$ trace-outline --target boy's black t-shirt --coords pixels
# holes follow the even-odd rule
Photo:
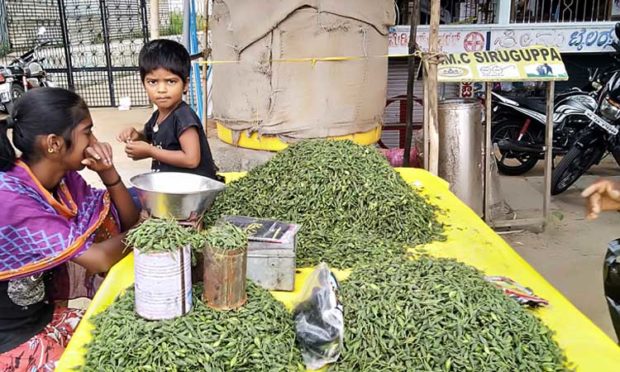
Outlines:
[[[153,115],[145,125],[144,132],[147,142],[162,149],[176,151],[182,150],[179,140],[182,133],[189,128],[194,127],[197,129],[199,135],[201,159],[198,167],[192,169],[178,167],[157,161],[153,159],[151,170],[166,172],[179,172],[190,173],[216,179],[216,167],[213,160],[207,139],[199,118],[186,102],[182,101],[164,121],[158,125],[158,130],[154,132],[154,127],[159,115],[159,111],[155,111]]]

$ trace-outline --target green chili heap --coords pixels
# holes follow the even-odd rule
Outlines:
[[[406,260],[385,261],[358,268],[343,284],[339,293],[345,309],[345,349],[338,363],[332,366],[332,370],[345,371],[373,370],[378,371],[563,371],[567,368],[564,354],[552,337],[552,332],[539,319],[485,280],[476,269],[453,260],[422,257],[414,261]]]
[[[304,370],[301,355],[295,345],[295,335],[293,321],[289,312],[265,290],[248,282],[248,302],[239,310],[224,312],[210,309],[201,301],[202,287],[194,287],[193,310],[186,316],[164,321],[150,321],[140,318],[134,311],[134,291],[130,289],[106,310],[91,319],[94,325],[92,342],[87,345],[84,371],[258,371],[281,371]]]
[[[246,232],[240,228],[228,222],[223,221],[213,226],[206,232],[206,241],[209,246],[221,250],[233,250],[241,248],[247,249],[248,241],[248,237]]]
[[[338,362],[328,367],[330,371],[564,371],[568,367],[564,354],[553,339],[552,332],[539,319],[485,280],[476,269],[453,260],[422,257],[414,261],[395,259],[358,267],[342,285],[339,295],[344,305],[345,313],[344,349]],[[142,371],[248,370],[296,370],[301,368],[301,356],[295,345],[294,327],[291,314],[266,291],[248,282],[248,303],[240,310],[225,312],[211,310],[200,301],[201,288],[194,288],[194,308],[190,314],[173,320],[153,322],[142,319],[135,314],[133,292],[129,291],[106,310],[92,319],[95,326],[92,342],[87,346],[85,371],[133,370]]]
[[[349,141],[307,140],[294,145],[278,154],[269,162],[252,170],[243,178],[230,184],[218,197],[210,211],[205,215],[205,224],[212,224],[222,215],[242,215],[263,218],[269,218],[301,224],[302,228],[298,237],[297,263],[299,267],[315,265],[322,261],[338,268],[350,268],[362,263],[367,263],[393,256],[402,256],[406,245],[413,246],[442,238],[443,227],[435,220],[436,208],[428,203],[425,198],[412,189],[374,148],[357,145]]]
[[[202,250],[204,243],[204,237],[193,229],[185,228],[173,219],[167,219],[149,218],[139,225],[129,231],[126,238],[126,242],[129,247],[138,249],[142,253],[173,252],[189,244],[192,246],[193,250]]]

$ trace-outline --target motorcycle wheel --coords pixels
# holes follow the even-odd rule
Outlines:
[[[558,165],[553,171],[552,175],[551,194],[553,195],[557,195],[565,191],[577,181],[602,155],[605,150],[597,146],[584,148],[573,146],[563,158]]]
[[[13,111],[14,104],[25,92],[24,88],[22,86],[15,84],[14,83],[11,87],[11,101],[6,103],[5,106],[7,114],[11,114]]]
[[[497,150],[495,154],[499,172],[505,175],[520,175],[526,173],[535,166],[539,159],[535,154],[527,153],[518,153],[510,151],[504,152]],[[496,143],[500,140],[505,139],[517,139],[523,125],[516,119],[504,119],[493,124],[491,137],[492,143]],[[531,126],[529,130],[524,134],[522,141],[529,143],[534,144],[540,130]]]

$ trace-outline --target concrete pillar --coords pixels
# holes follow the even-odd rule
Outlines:
[[[497,23],[500,24],[510,24],[510,20],[511,8],[512,1],[510,0],[497,0],[498,4]]]
[[[182,36],[181,43],[185,46],[187,50],[191,53],[190,34],[190,17],[192,16],[190,10],[190,0],[183,0],[183,23]]]
[[[159,30],[159,0],[150,0],[150,40],[158,39],[160,35]]]

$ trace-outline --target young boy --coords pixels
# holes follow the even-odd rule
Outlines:
[[[116,139],[126,144],[126,154],[133,160],[152,158],[152,169],[156,171],[179,172],[191,173],[216,179],[216,169],[205,133],[198,116],[182,99],[188,88],[191,65],[190,55],[182,45],[171,40],[159,39],[145,44],[139,55],[140,76],[150,100],[158,107],[141,131],[131,128],[122,131]]]

